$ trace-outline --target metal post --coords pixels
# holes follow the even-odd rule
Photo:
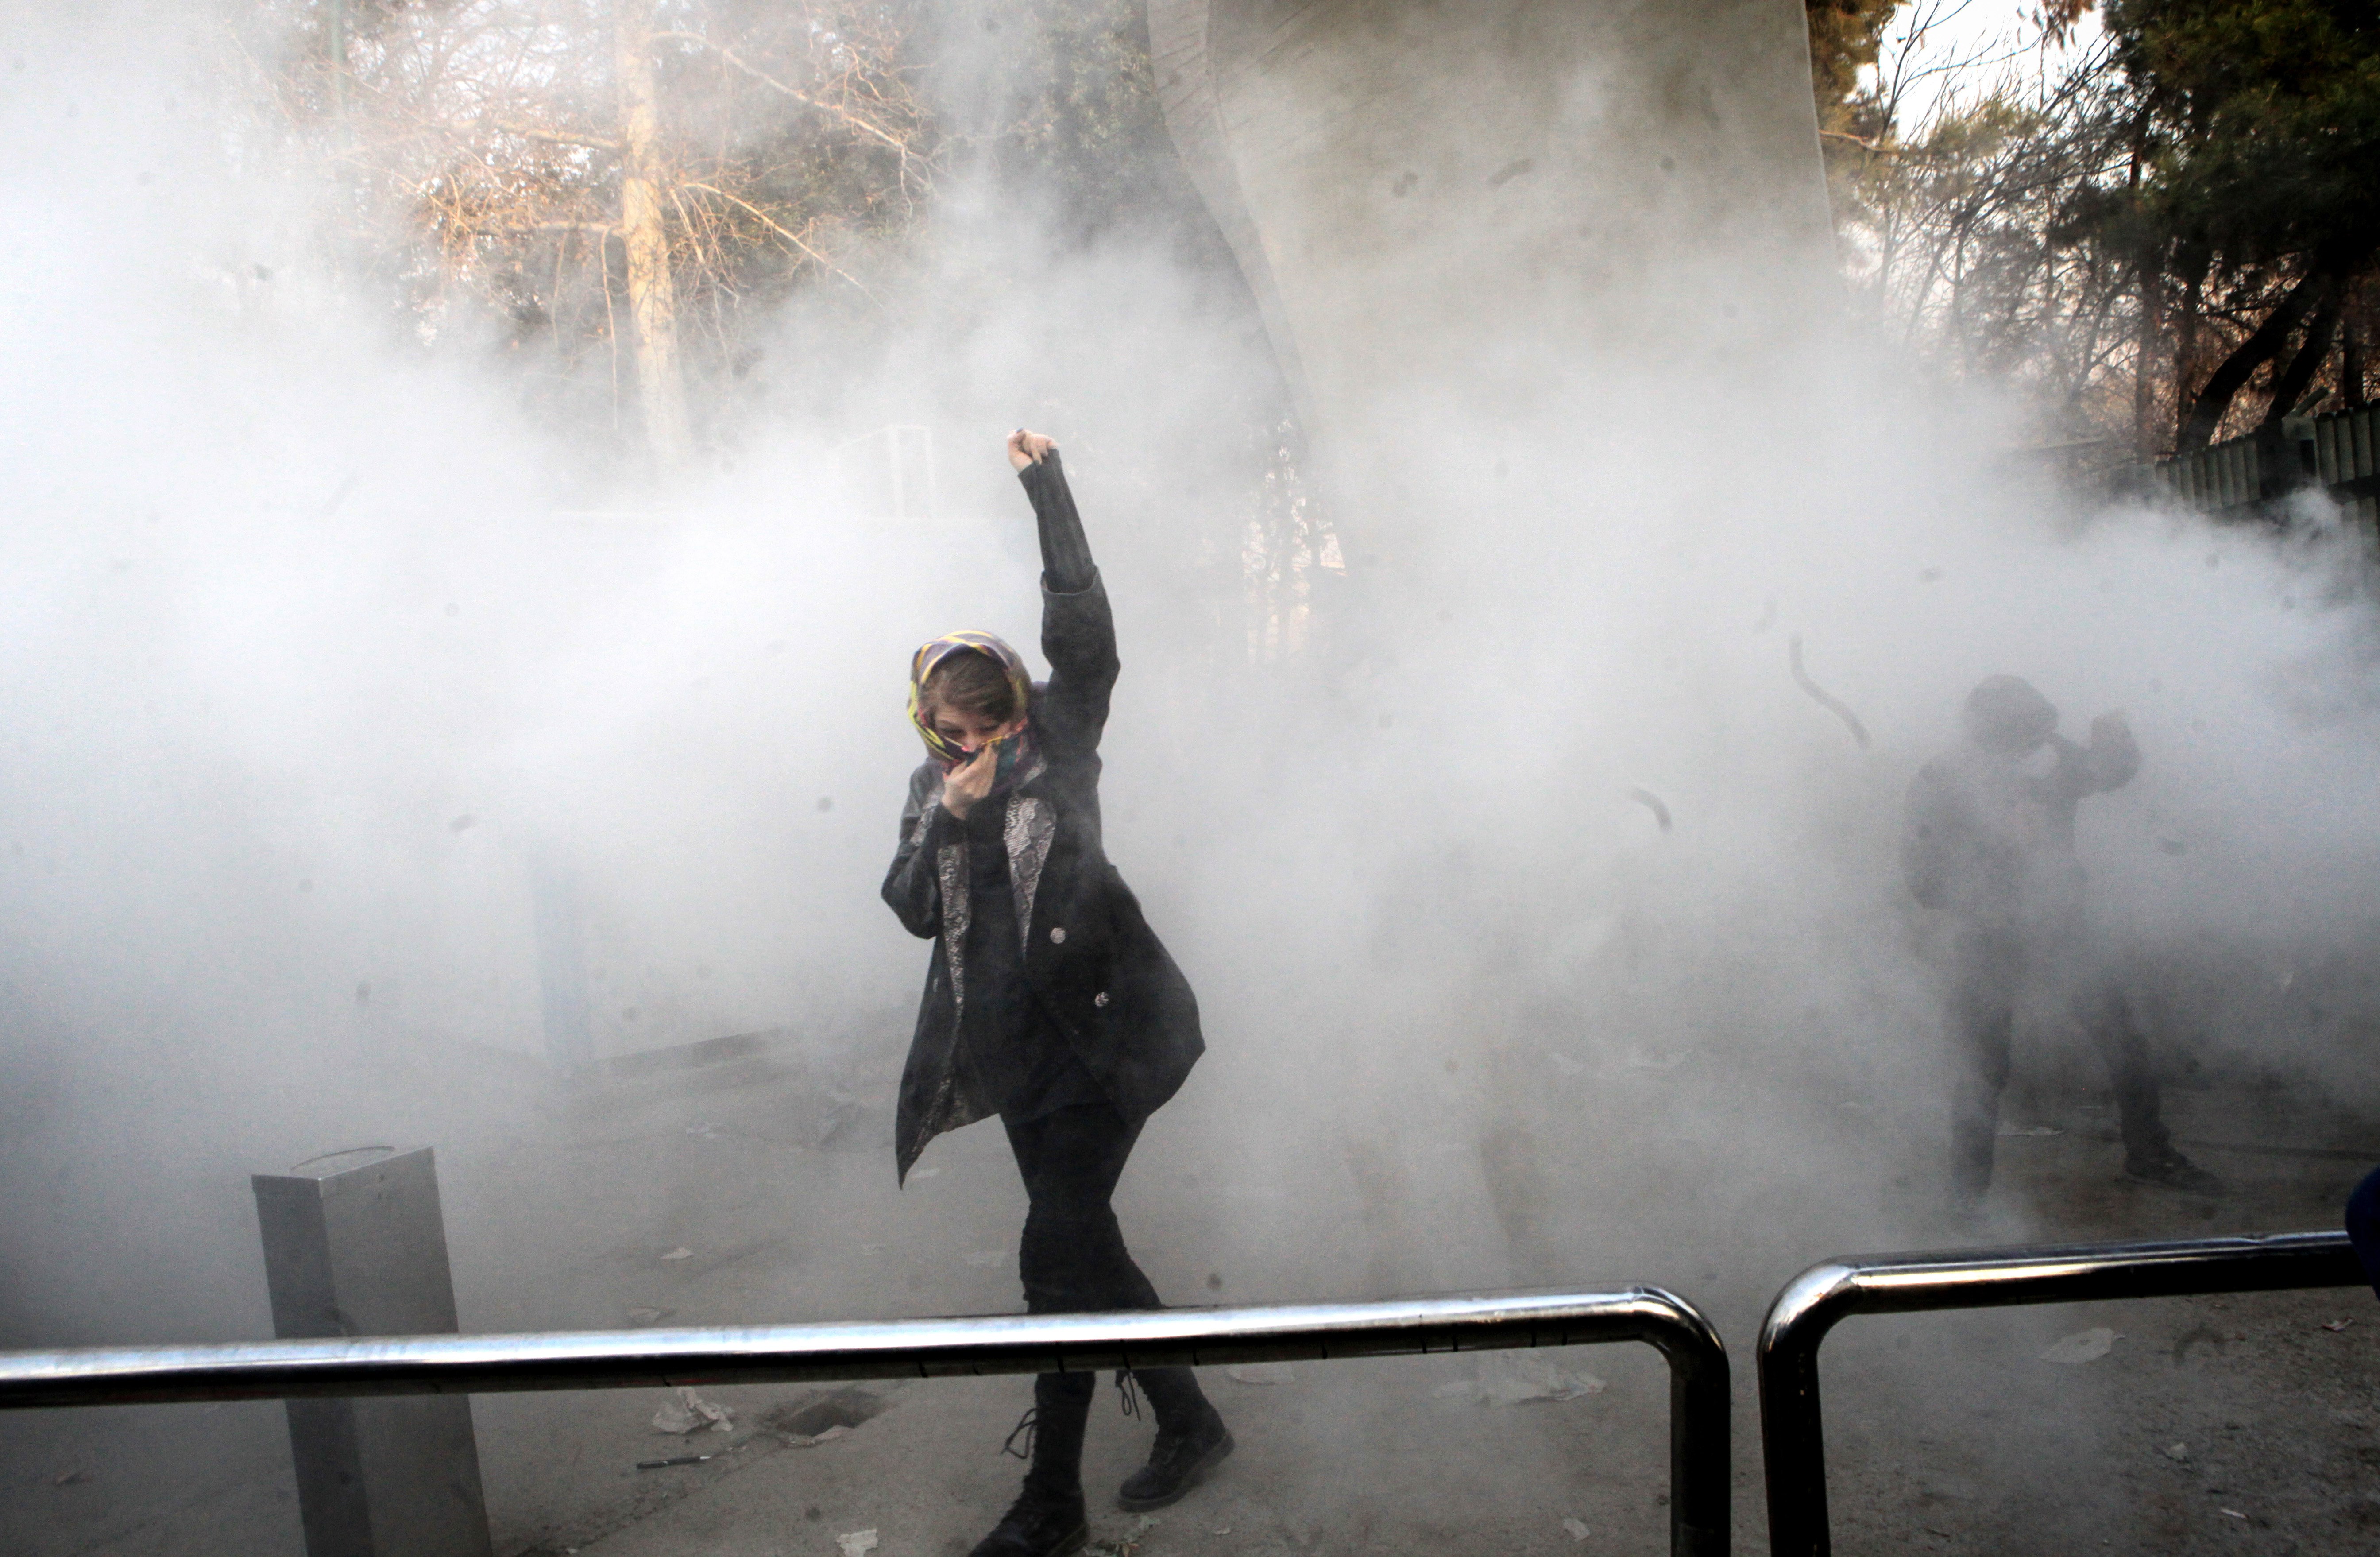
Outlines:
[[[1729,1441],[1731,1408],[1730,1371],[1722,1339],[1701,1312],[1681,1303],[1672,1321],[1641,1336],[1661,1352],[1670,1367],[1671,1435],[1670,1456],[1672,1552],[1697,1557],[1725,1557],[1731,1539],[1731,1467]]]
[[[284,1174],[253,1176],[275,1333],[285,1340],[455,1332],[457,1324],[431,1150],[369,1147],[316,1159]],[[491,1557],[469,1399],[450,1395],[408,1399],[290,1398],[286,1410],[309,1557]]]
[[[1830,1328],[1853,1313],[1916,1312],[2130,1298],[2361,1285],[2368,1281],[2343,1232],[2230,1236],[2190,1241],[2031,1247],[1938,1253],[1845,1257],[1811,1267],[1779,1291],[1764,1322],[1756,1357],[1772,1557],[1827,1557],[1830,1548],[1817,1352]]]
[[[0,1353],[0,1409],[153,1401],[319,1397],[966,1376],[1435,1354],[1640,1341],[1660,1349],[1671,1368],[1672,1557],[1725,1557],[1730,1538],[1729,1363],[1718,1332],[1694,1306],[1658,1287],[1603,1293],[1490,1295],[1258,1308],[939,1319],[782,1326],[383,1339]]]

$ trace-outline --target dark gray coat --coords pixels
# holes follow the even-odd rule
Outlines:
[[[1096,575],[1088,589],[1070,594],[1043,590],[1042,650],[1052,669],[1050,680],[1033,687],[1029,710],[1036,756],[1019,782],[982,803],[1004,807],[1002,828],[1028,986],[1102,1092],[1131,1123],[1143,1121],[1175,1093],[1204,1048],[1195,995],[1103,849],[1098,785],[1102,765],[1098,750],[1118,668],[1111,614]],[[936,942],[897,1103],[896,1169],[903,1180],[932,1137],[985,1117],[989,1111],[969,1094],[953,1055],[965,985],[968,865],[964,830],[938,803],[942,773],[929,760],[912,775],[897,850],[881,891],[909,931]]]
[[[2127,728],[2115,724],[2095,731],[2087,747],[2051,734],[2045,751],[2031,759],[1964,743],[1921,769],[1909,789],[1901,854],[1905,876],[1913,896],[1925,907],[1946,910],[1977,926],[2006,930],[2028,925],[2043,931],[2070,930],[2082,909],[2082,874],[2076,849],[2076,812],[2081,799],[2121,787],[2135,775],[2142,757]]]

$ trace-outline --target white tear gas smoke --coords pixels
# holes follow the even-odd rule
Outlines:
[[[2024,674],[2079,724],[2128,709],[2148,758],[2136,785],[2085,809],[2084,850],[2104,917],[2149,959],[2253,954],[2273,980],[2371,934],[2376,691],[2362,542],[2315,511],[2284,536],[2134,507],[2086,514],[1998,456],[2018,423],[2003,407],[1920,395],[1842,331],[1672,342],[1582,364],[1526,409],[1440,397],[1423,420],[1339,432],[1339,459],[1397,473],[1332,516],[1344,570],[1316,565],[1304,645],[1245,605],[1237,494],[1215,471],[1233,406],[1278,393],[1232,286],[1154,244],[1055,245],[1024,212],[954,200],[926,239],[924,302],[871,316],[820,303],[788,310],[780,401],[746,427],[741,456],[651,497],[586,498],[575,458],[468,358],[384,340],[322,276],[302,237],[318,189],[224,157],[205,86],[168,80],[172,31],[56,22],[8,79],[9,207],[36,213],[0,249],[6,359],[0,877],[6,925],[6,1323],[12,1343],[254,1332],[262,1313],[239,1174],[370,1137],[475,1143],[448,1173],[469,1322],[553,1323],[568,1298],[467,1267],[550,1202],[600,1222],[560,1160],[504,1153],[546,1126],[485,1076],[489,1052],[541,1060],[532,879],[564,870],[588,916],[599,1057],[767,1028],[879,1098],[899,1064],[923,955],[875,900],[916,743],[901,715],[906,652],[959,625],[1034,640],[1031,520],[997,446],[1022,421],[1061,439],[1118,613],[1125,668],[1106,747],[1109,848],[1201,993],[1211,1052],[1135,1161],[1124,1210],[1161,1289],[1189,1297],[1210,1268],[1245,1296],[1597,1277],[1693,1282],[1710,1247],[1783,1268],[1900,1226],[1890,1181],[1921,1171],[1938,1132],[1941,1015],[1926,924],[1896,873],[1900,795],[1981,675]],[[939,512],[888,521],[842,479],[853,441],[892,423],[931,430]],[[2267,999],[2198,1042],[2368,1088],[2338,1069],[2343,989],[2325,1027]],[[889,1152],[834,1182],[862,1217],[897,1218]],[[859,1290],[871,1312],[945,1308],[933,1291]],[[1796,682],[1801,671],[1865,724],[1868,747]],[[822,1299],[756,1296],[756,1319]]]

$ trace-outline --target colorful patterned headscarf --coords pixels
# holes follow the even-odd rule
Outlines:
[[[1031,684],[1029,672],[1016,651],[997,636],[977,631],[960,631],[940,637],[920,647],[913,657],[908,693],[908,713],[930,755],[946,771],[968,759],[962,748],[943,737],[931,724],[925,708],[925,686],[933,670],[954,652],[977,651],[993,658],[1005,672],[1014,695],[1016,711],[1020,717],[1029,709]],[[1009,752],[1002,753],[1002,767],[1009,767]]]

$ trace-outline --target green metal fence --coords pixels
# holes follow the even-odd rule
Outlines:
[[[2312,426],[2317,480],[2325,486],[2353,518],[2366,524],[2380,524],[2380,407],[2366,407],[2308,420]]]
[[[2308,488],[2320,488],[2340,504],[2350,520],[2380,527],[2380,406],[2315,416],[2286,418],[2277,429],[2228,440],[2156,465],[2151,476],[2155,488],[2188,506],[2227,517],[2263,517],[2271,505]]]

